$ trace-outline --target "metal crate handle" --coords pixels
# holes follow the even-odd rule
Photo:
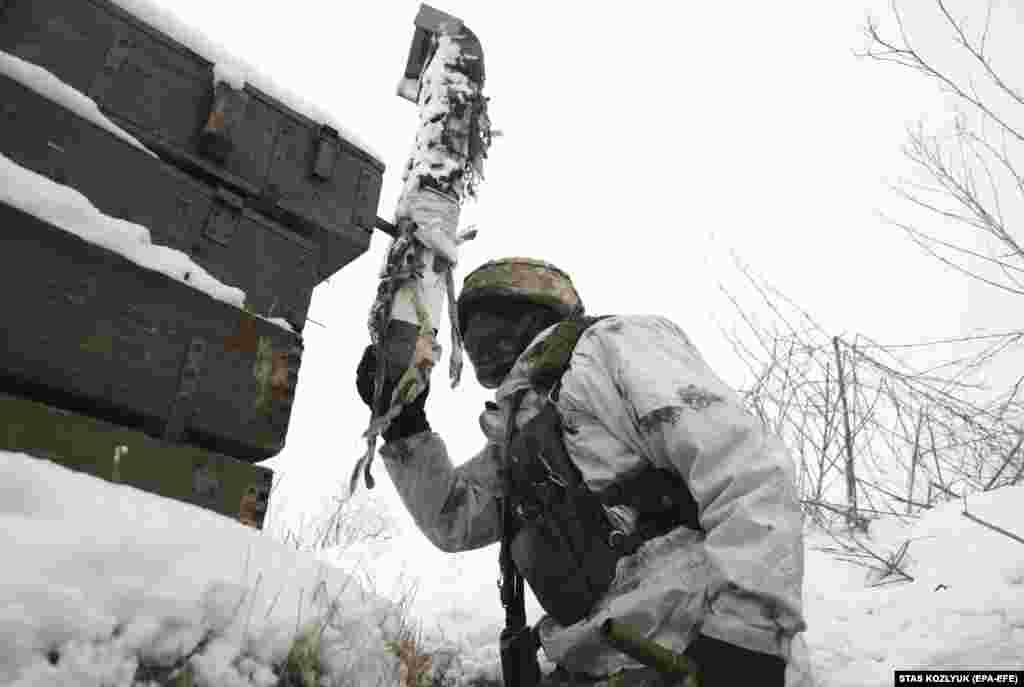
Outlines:
[[[332,178],[340,149],[340,138],[337,130],[327,125],[321,125],[316,139],[311,175],[315,179],[321,181],[328,181]]]

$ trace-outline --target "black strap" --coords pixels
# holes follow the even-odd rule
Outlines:
[[[501,579],[500,595],[502,604],[506,612],[506,629],[518,629],[524,627],[526,623],[524,581],[517,569],[511,555],[511,547],[513,515],[511,511],[511,495],[512,488],[508,449],[515,431],[515,422],[517,413],[523,398],[528,390],[524,388],[514,392],[509,409],[504,430],[503,441],[499,449],[500,461],[500,468],[502,472],[503,494],[500,510],[500,526],[501,546],[499,559]]]

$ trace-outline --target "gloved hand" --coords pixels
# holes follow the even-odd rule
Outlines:
[[[735,685],[756,685],[760,687],[784,687],[786,662],[781,657],[753,651],[700,634],[686,649],[683,653],[697,663],[701,687],[731,687]]]
[[[425,405],[429,390],[429,383],[427,388],[410,404],[404,406],[399,414],[382,433],[383,439],[388,442],[399,440],[430,429],[425,413]],[[375,345],[368,345],[358,365],[356,383],[358,392],[361,398],[368,407],[373,407],[374,385],[378,364]],[[390,371],[385,375],[384,386],[381,396],[381,408],[376,409],[375,414],[386,412],[395,385],[404,370]]]

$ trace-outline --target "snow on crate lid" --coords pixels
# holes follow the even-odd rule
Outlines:
[[[94,101],[70,86],[45,69],[0,50],[0,74],[17,82],[29,89],[69,110],[138,148],[152,155],[138,140],[119,127],[103,115]]]
[[[214,298],[242,308],[246,299],[244,291],[224,284],[213,277],[181,251],[152,243],[149,230],[140,225],[103,214],[81,193],[70,187],[62,185],[17,164],[0,153],[0,202],[9,205],[79,237],[84,240],[119,254],[141,266],[164,274],[174,279],[188,284]]]
[[[233,55],[194,27],[187,24],[165,7],[159,6],[155,0],[110,0],[115,4],[143,22],[162,32],[210,62],[213,66],[214,82],[223,82],[237,89],[241,89],[247,84],[314,121],[335,129],[344,139],[370,156],[383,165],[382,157],[370,146],[337,120],[332,114],[276,83],[243,60]],[[165,4],[172,0],[159,0]]]

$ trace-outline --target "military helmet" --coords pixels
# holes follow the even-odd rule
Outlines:
[[[475,269],[464,278],[463,287],[458,299],[458,313],[460,325],[463,329],[472,307],[482,300],[498,297],[548,307],[561,317],[565,318],[584,313],[583,304],[568,275],[554,265],[540,260],[522,257],[511,257],[488,262]]]

